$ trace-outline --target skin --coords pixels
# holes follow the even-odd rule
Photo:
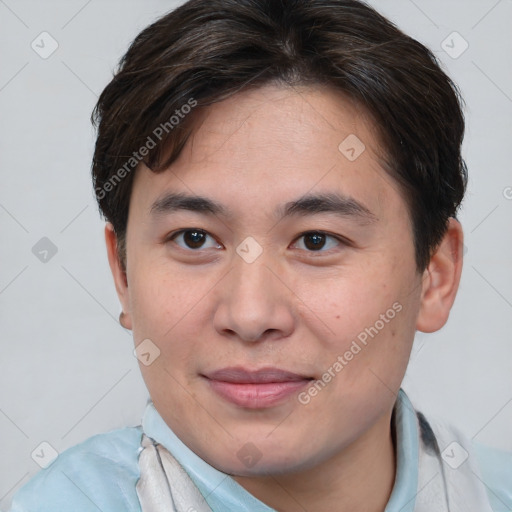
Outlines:
[[[110,265],[124,313],[124,325],[133,331],[136,346],[148,337],[160,349],[160,356],[141,370],[156,409],[182,441],[209,464],[231,475],[257,497],[278,511],[383,511],[392,490],[396,467],[390,424],[392,410],[408,361],[416,329],[429,333],[444,326],[457,291],[462,265],[462,231],[458,222],[451,219],[445,236],[424,273],[416,268],[410,216],[398,185],[383,169],[380,141],[371,120],[338,92],[326,87],[292,88],[270,85],[241,93],[196,113],[198,126],[176,162],[159,175],[141,165],[136,172],[129,208],[126,275],[120,266],[113,227],[107,223],[105,234]],[[230,403],[213,391],[203,375],[223,367],[240,366],[253,370],[270,365],[319,380],[365,329],[371,326],[397,302],[402,309],[304,406],[295,393],[272,407],[252,409]],[[336,192],[350,197],[371,211],[371,218],[326,212],[282,218],[273,215],[277,207],[306,195]],[[232,217],[182,210],[156,215],[150,211],[153,203],[170,191],[211,198],[230,210]],[[355,134],[367,147],[355,161],[349,161],[337,147],[350,134]],[[253,263],[247,263],[235,250],[249,236],[255,239],[263,251]],[[169,240],[170,235],[187,228],[207,231],[202,248],[189,248],[183,235]],[[261,457],[251,468],[236,454],[250,442]],[[311,238],[301,234],[313,231],[330,233],[320,250],[311,249]]]

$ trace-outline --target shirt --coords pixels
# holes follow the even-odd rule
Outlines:
[[[124,428],[93,436],[84,442],[61,453],[49,467],[42,470],[14,495],[11,512],[98,512],[142,512],[136,491],[136,484],[140,476],[138,462],[141,439],[143,433],[165,447],[182,465],[214,512],[276,512],[247,491],[228,475],[219,471],[200,458],[181,441],[168,426],[150,401],[147,406],[140,426]],[[385,512],[413,512],[418,488],[418,469],[419,437],[416,414],[405,392],[401,389],[395,406],[393,426],[395,430],[397,465],[395,483]],[[512,512],[512,454],[476,445],[474,452],[478,459],[482,480],[486,487],[493,512]]]

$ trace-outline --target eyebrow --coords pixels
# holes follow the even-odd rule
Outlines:
[[[294,201],[291,201],[277,207],[273,215],[280,220],[295,215],[306,216],[321,213],[332,213],[345,218],[355,218],[363,222],[373,222],[378,220],[377,216],[361,203],[353,198],[337,193],[329,193],[325,194],[308,194]],[[233,213],[221,203],[206,197],[181,193],[168,193],[153,203],[150,209],[150,213],[155,216],[166,215],[177,211],[184,210],[228,218],[233,218]]]

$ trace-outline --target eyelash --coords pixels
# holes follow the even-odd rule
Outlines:
[[[337,241],[339,245],[345,246],[349,246],[351,245],[350,241],[339,236],[320,230],[310,230],[302,233],[294,239],[294,244],[302,238],[307,236],[318,235],[324,236],[328,239],[333,239]],[[215,238],[206,231],[199,228],[189,228],[176,231],[172,233],[166,238],[165,242],[174,242],[177,237],[188,232],[194,232],[203,234],[208,236],[215,240]],[[331,251],[326,251],[321,249],[315,250],[300,249],[312,254],[317,254],[328,253]],[[195,249],[188,247],[186,248],[179,246],[182,249],[189,252],[199,252],[204,249],[202,247]],[[219,246],[218,242],[216,242]]]

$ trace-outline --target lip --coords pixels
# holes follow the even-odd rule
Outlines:
[[[250,370],[240,367],[228,367],[204,375],[211,389],[222,398],[240,407],[252,409],[260,409],[274,406],[285,400],[310,383],[314,378],[273,367],[267,367],[255,370]]]

